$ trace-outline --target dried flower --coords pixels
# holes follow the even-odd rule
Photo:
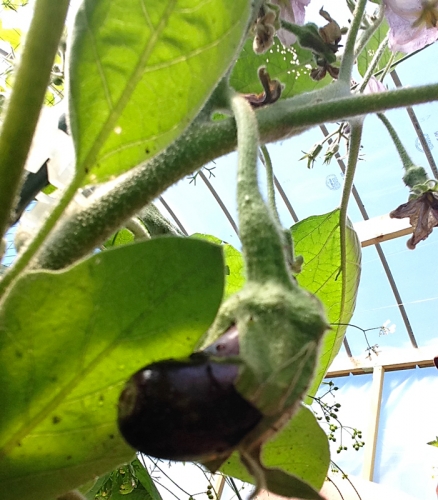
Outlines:
[[[438,0],[384,0],[385,8],[385,14],[390,27],[389,38],[389,47],[393,52],[400,51],[406,53],[410,53],[422,48],[438,39]]]
[[[263,93],[257,94],[244,94],[243,96],[246,98],[253,108],[257,108],[266,105],[271,104],[275,102],[281,97],[281,93],[284,87],[278,80],[271,80],[271,79],[266,69],[267,68],[263,66],[258,69],[258,76],[262,85],[264,89]]]
[[[414,249],[419,242],[426,239],[431,233],[434,227],[438,226],[438,193],[435,189],[426,190],[420,195],[401,205],[396,209],[390,213],[390,217],[400,219],[409,217],[410,223],[414,230],[413,235],[408,241],[407,245],[409,249]]]
[[[267,51],[273,44],[277,26],[277,18],[278,12],[266,5],[263,5],[260,10],[253,29],[254,33],[253,49],[256,54],[261,54]]]

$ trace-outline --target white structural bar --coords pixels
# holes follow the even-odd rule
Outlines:
[[[362,471],[362,477],[367,480],[373,481],[375,460],[380,414],[384,375],[384,368],[381,366],[376,366],[373,371],[373,378],[371,392],[371,401],[369,411],[369,417],[368,428],[365,437],[366,445],[364,451],[364,459]]]
[[[356,375],[373,372],[375,367],[383,366],[386,371],[390,371],[408,369],[417,367],[430,367],[434,366],[433,358],[438,355],[438,347],[420,347],[414,350],[412,347],[404,348],[394,348],[386,347],[385,350],[377,355],[373,354],[369,360],[365,356],[358,358],[352,357],[350,358],[346,355],[336,357],[330,367],[326,377],[327,378],[346,376],[350,374]]]
[[[359,222],[353,224],[354,228],[358,235],[362,247],[369,246],[403,236],[411,234],[413,230],[408,218],[400,219],[391,219],[388,213],[371,219]]]

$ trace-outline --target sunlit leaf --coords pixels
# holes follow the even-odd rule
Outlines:
[[[347,326],[353,314],[360,277],[361,247],[357,236],[350,222],[347,226],[345,275],[341,269],[341,257],[339,209],[324,215],[313,216],[299,222],[292,227],[295,251],[297,255],[303,255],[304,263],[302,271],[297,277],[299,284],[316,295],[324,304],[332,329],[327,332],[323,342],[316,376],[309,393],[312,397],[316,392],[330,365],[341,346]]]
[[[242,253],[229,244],[212,235],[211,235],[197,233],[191,236],[197,238],[217,244],[222,245],[225,262],[225,281],[224,298],[227,298],[241,289],[245,283],[245,279],[244,263]]]
[[[148,472],[143,466],[137,458],[130,463],[118,467],[113,471],[100,478],[89,491],[85,493],[87,500],[104,500],[107,498],[111,500],[161,500],[161,496]]]
[[[302,48],[297,44],[287,50],[276,38],[276,42],[267,53],[260,55],[255,54],[252,45],[252,40],[247,41],[232,72],[230,82],[234,89],[243,93],[260,93],[263,89],[258,76],[258,68],[263,65],[266,66],[271,79],[279,79],[285,86],[281,97],[286,98],[323,87],[332,82],[331,77],[327,76],[318,83],[310,78],[310,71],[315,65],[313,56],[311,52]]]
[[[19,47],[21,43],[21,38],[22,34],[20,29],[15,28],[3,28],[3,23],[0,19],[0,41],[6,42],[10,45],[12,50],[16,51]]]
[[[283,430],[264,446],[262,456],[263,463],[268,467],[277,467],[307,482],[316,489],[320,489],[325,479],[330,460],[330,456],[327,436],[321,428],[312,412],[307,407],[302,407],[296,415]],[[253,482],[253,478],[249,474],[235,452],[220,469],[224,473],[247,482]]]
[[[88,175],[87,180],[93,182],[106,180],[152,157],[164,148],[184,130],[200,109],[218,81],[224,74],[236,53],[247,25],[250,7],[249,0],[150,0],[146,2],[119,0],[85,0],[77,15],[71,42],[70,72],[70,122],[76,150],[78,168]]]
[[[432,441],[427,443],[429,445],[433,446],[438,447],[438,435],[436,439]]]
[[[132,232],[125,228],[122,228],[113,235],[105,242],[104,247],[108,249],[109,248],[123,245],[134,242],[134,236]]]
[[[187,356],[213,320],[223,294],[223,261],[220,247],[193,239],[166,237],[120,247],[100,253],[63,272],[31,272],[19,280],[9,294],[0,313],[0,398],[2,405],[0,416],[0,476],[3,500],[46,500],[104,473],[132,458],[133,452],[119,435],[116,423],[118,398],[124,383],[131,374],[150,362],[165,358]]]

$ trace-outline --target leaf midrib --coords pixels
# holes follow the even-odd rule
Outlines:
[[[109,115],[102,127],[93,145],[85,157],[81,165],[78,166],[79,170],[83,172],[86,176],[96,161],[97,156],[107,139],[109,135],[113,130],[119,118],[142,76],[146,65],[159,40],[161,35],[167,26],[169,20],[178,0],[170,0],[157,28],[153,31],[131,76],[127,81],[124,89],[115,105],[110,111]],[[95,42],[92,32],[89,32],[92,41]],[[100,68],[100,62],[97,58],[96,63]]]

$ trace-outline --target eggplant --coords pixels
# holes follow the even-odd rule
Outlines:
[[[149,364],[135,373],[128,381],[120,397],[119,404],[118,423],[121,434],[132,447],[145,454],[164,459],[186,461],[204,461],[211,460],[228,455],[248,432],[254,428],[262,417],[261,412],[239,394],[234,385],[238,375],[238,366],[229,362],[217,362],[208,353],[198,352],[185,359],[169,359]]]

